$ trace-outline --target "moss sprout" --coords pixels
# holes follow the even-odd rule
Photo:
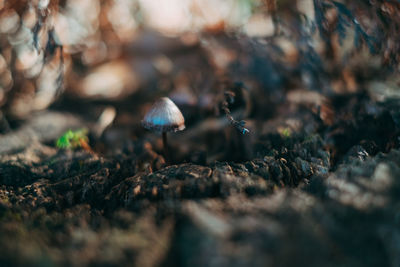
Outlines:
[[[90,151],[90,147],[88,143],[88,136],[87,138],[88,130],[86,129],[81,129],[74,131],[70,130],[66,131],[61,137],[57,139],[56,144],[57,147],[61,149],[70,149],[83,148]]]

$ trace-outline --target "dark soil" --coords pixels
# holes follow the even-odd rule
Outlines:
[[[301,104],[295,104],[263,122],[263,129],[243,135],[227,123],[223,130],[213,128],[215,120],[200,121],[189,109],[182,108],[188,120],[187,131],[170,135],[173,165],[167,165],[162,155],[160,136],[141,129],[139,115],[133,115],[128,124],[118,121],[99,138],[89,136],[94,152],[61,150],[54,147],[54,140],[69,128],[97,126],[95,120],[67,110],[60,104],[55,108],[32,116],[11,132],[0,137],[1,160],[0,165],[0,266],[41,266],[316,266],[400,266],[400,184],[399,115],[400,101],[376,102],[363,95],[330,98],[330,109],[335,115],[327,118],[306,108]],[[296,122],[297,130],[284,134],[277,131],[290,120]],[[100,104],[93,104],[85,108],[96,109]],[[64,107],[72,107],[65,98]],[[216,122],[224,124],[224,117]],[[121,101],[122,114],[125,103]]]

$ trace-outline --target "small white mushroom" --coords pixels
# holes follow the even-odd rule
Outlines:
[[[184,118],[181,112],[177,106],[167,97],[163,97],[156,101],[150,109],[146,114],[142,122],[143,127],[149,130],[157,132],[162,132],[163,140],[164,152],[167,162],[168,160],[167,139],[166,132],[176,132],[185,129],[185,123]]]

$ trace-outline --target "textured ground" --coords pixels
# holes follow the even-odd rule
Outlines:
[[[0,183],[0,265],[41,266],[110,266],[125,265],[148,266],[400,266],[400,166],[398,102],[378,104],[361,99],[361,104],[333,105],[337,115],[329,127],[320,119],[295,110],[267,122],[266,127],[273,130],[254,138],[248,136],[238,137],[246,144],[248,138],[255,141],[250,150],[254,158],[236,161],[204,161],[200,152],[195,158],[173,138],[171,144],[175,152],[174,165],[167,166],[158,149],[153,146],[156,135],[127,141],[119,148],[105,154],[63,150],[53,147],[54,139],[68,128],[91,124],[83,118],[69,113],[49,111],[36,115],[15,131],[1,136]],[[178,136],[182,143],[200,139],[210,134],[199,125]],[[299,131],[290,135],[279,134],[275,129],[290,118],[299,122]],[[349,113],[359,115],[353,120],[348,120]],[[116,130],[110,129],[109,133],[115,135]]]

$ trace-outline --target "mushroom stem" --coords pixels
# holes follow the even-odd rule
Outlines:
[[[168,151],[167,136],[167,132],[162,132],[163,145],[164,155],[166,163],[169,163],[169,155]]]

